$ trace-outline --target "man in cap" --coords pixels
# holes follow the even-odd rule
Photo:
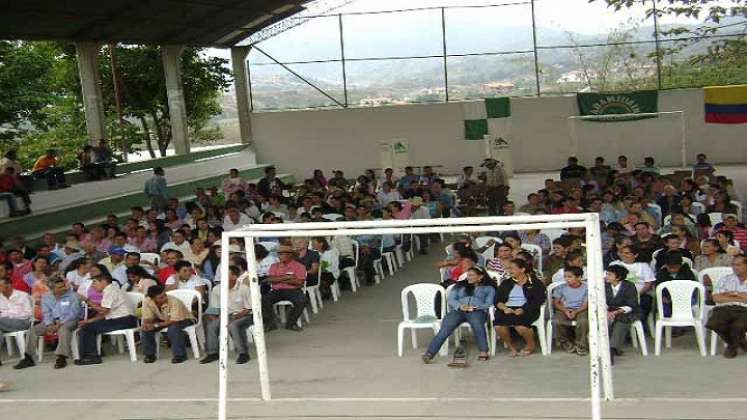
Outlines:
[[[488,170],[485,174],[486,197],[488,209],[488,214],[492,216],[496,216],[506,200],[509,192],[509,183],[507,174],[498,160],[488,158],[480,165]]]
[[[307,302],[306,296],[302,289],[306,279],[306,267],[295,259],[295,252],[291,246],[280,245],[277,252],[279,260],[270,267],[267,280],[271,286],[271,291],[262,297],[262,311],[266,331],[270,331],[278,328],[277,321],[273,307],[275,303],[282,301],[290,301],[293,305],[292,309],[287,318],[285,328],[292,331],[300,332],[302,328],[297,325],[297,320],[302,314]]]
[[[98,262],[103,265],[108,269],[110,273],[115,271],[124,261],[124,258],[127,253],[122,247],[115,246],[111,246],[108,251],[109,257],[103,259]]]

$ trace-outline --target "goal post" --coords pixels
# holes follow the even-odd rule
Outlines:
[[[602,123],[615,122],[631,122],[631,119],[636,118],[657,117],[663,115],[675,115],[679,116],[680,138],[680,157],[682,169],[687,168],[687,144],[686,111],[681,110],[675,111],[666,111],[651,113],[644,113],[622,114],[600,115],[570,116],[568,120],[571,143],[571,151],[573,156],[578,156],[579,150],[579,142],[577,130],[577,121]]]
[[[594,213],[579,214],[461,218],[343,222],[272,224],[250,225],[238,231],[224,232],[221,239],[220,302],[219,404],[218,420],[226,420],[228,396],[228,315],[227,310],[228,298],[229,244],[232,238],[244,239],[246,245],[247,273],[249,278],[255,330],[254,339],[256,348],[262,401],[270,401],[272,397],[262,314],[261,297],[256,259],[253,245],[256,239],[272,237],[297,237],[416,234],[443,233],[499,232],[519,230],[585,228],[587,249],[589,341],[591,419],[601,420],[601,394],[603,390],[605,401],[614,399],[607,326],[607,314],[599,216]]]

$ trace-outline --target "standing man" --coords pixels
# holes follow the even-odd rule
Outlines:
[[[488,210],[488,214],[492,216],[497,216],[499,209],[501,209],[507,198],[509,191],[509,183],[507,175],[499,161],[488,157],[480,166],[487,169],[485,181],[486,189],[486,195]]]
[[[280,179],[276,178],[276,168],[273,166],[269,166],[265,168],[265,177],[261,179],[257,185],[257,190],[260,195],[266,198],[268,198],[276,192],[280,194],[283,192],[281,191],[287,187]]]
[[[166,329],[172,352],[172,364],[179,364],[187,360],[184,329],[194,324],[195,320],[192,313],[180,299],[167,295],[163,285],[157,284],[147,289],[147,297],[144,302],[142,316],[143,320],[142,331],[143,329],[142,339],[143,343],[144,363],[152,363],[156,361],[156,349],[159,344],[157,339],[161,330]]]
[[[29,329],[26,339],[26,352],[23,359],[13,369],[22,369],[35,366],[34,355],[38,358],[37,349],[38,339],[48,334],[57,334],[58,342],[55,352],[56,358],[54,369],[61,369],[67,366],[67,361],[71,356],[71,346],[73,333],[78,327],[78,323],[81,317],[81,304],[77,294],[69,286],[63,277],[53,277],[50,282],[53,290],[42,297],[42,322]]]
[[[160,213],[166,210],[167,206],[168,189],[164,170],[160,166],[153,169],[154,176],[145,182],[144,193],[150,200],[151,208],[156,210]]]
[[[49,190],[55,190],[59,188],[67,188],[70,186],[66,183],[64,169],[61,165],[58,159],[58,153],[53,148],[46,151],[45,156],[40,157],[35,163],[32,170],[33,179],[46,178]]]

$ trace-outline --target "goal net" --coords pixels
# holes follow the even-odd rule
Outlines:
[[[589,348],[591,419],[601,419],[601,399],[610,400],[614,397],[612,383],[607,326],[607,312],[599,218],[597,214],[566,214],[558,215],[430,219],[424,220],[394,220],[289,224],[260,224],[248,226],[242,230],[223,233],[221,241],[220,288],[220,308],[228,308],[229,241],[234,238],[242,239],[249,245],[271,238],[318,237],[377,235],[457,234],[533,230],[553,230],[584,227],[587,250],[586,263],[588,282]],[[265,401],[272,400],[271,373],[268,363],[268,351],[263,330],[262,307],[257,262],[253,246],[246,246],[247,273],[250,284],[254,321],[254,341],[256,348],[261,398]],[[220,314],[219,412],[219,420],[227,419],[228,385],[228,312],[221,309]]]

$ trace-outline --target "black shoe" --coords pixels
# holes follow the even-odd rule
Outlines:
[[[733,346],[727,345],[726,349],[724,351],[723,356],[726,358],[731,359],[737,357],[738,353],[737,348]]]
[[[217,354],[209,354],[202,359],[201,359],[199,363],[202,364],[212,363],[213,362],[219,360],[219,355]]]
[[[614,366],[615,362],[615,354],[616,352],[614,348],[611,348],[610,351],[610,365],[613,366]]]
[[[304,329],[296,324],[292,324],[294,325],[290,325],[286,326],[286,329],[290,331],[299,332],[304,331],[302,330]]]
[[[614,354],[614,356],[621,356],[623,355],[623,351],[615,348],[611,348],[611,354]]]
[[[419,251],[420,256],[421,255],[428,255],[428,253],[427,249],[424,248]]]
[[[179,364],[184,362],[188,359],[187,358],[186,356],[176,356],[172,358],[171,363],[174,364]]]
[[[75,360],[74,364],[78,366],[83,366],[100,364],[103,362],[102,361],[101,357],[95,356],[91,356],[93,357],[86,357],[76,360]]]
[[[153,355],[148,355],[144,357],[144,363],[148,364],[153,363],[157,360],[155,356]]]
[[[278,329],[278,327],[276,323],[269,323],[264,325],[264,332],[267,333],[274,330]]]
[[[424,353],[421,357],[421,361],[422,360],[424,364],[430,364],[433,359],[433,355],[432,355],[428,353]]]
[[[54,366],[54,369],[62,369],[66,367],[67,365],[67,358],[64,356],[57,356]]]
[[[247,363],[250,359],[249,355],[245,353],[241,353],[240,355],[239,353],[237,360],[236,359],[236,364],[243,364]]]
[[[14,369],[18,370],[27,368],[32,367],[34,367],[36,364],[33,360],[31,356],[25,353],[25,357],[18,362],[13,368]]]

